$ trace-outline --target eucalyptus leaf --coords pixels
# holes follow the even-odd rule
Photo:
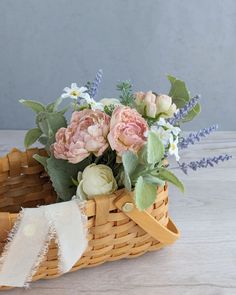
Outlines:
[[[65,118],[63,115],[63,114],[57,112],[55,113],[41,112],[37,117],[36,122],[38,126],[46,136],[48,136],[55,135],[55,134],[59,128],[68,126]]]
[[[164,168],[159,168],[158,171],[157,177],[165,181],[167,181],[173,184],[177,187],[178,187],[181,192],[184,192],[184,186],[182,182],[170,171]]]
[[[36,160],[44,167],[45,171],[47,171],[47,161],[48,157],[41,156],[37,154],[36,154],[32,156],[34,157],[33,158]]]
[[[140,176],[137,181],[135,188],[135,201],[136,205],[139,210],[144,210],[148,208],[155,202],[157,194],[157,189],[156,185],[155,185],[145,182],[144,178],[141,176]]]
[[[184,107],[186,103],[190,100],[190,94],[186,86],[185,82],[174,77],[170,75],[167,76],[171,84],[171,88],[168,95],[172,97],[172,101],[176,104],[178,108],[180,108]]]
[[[147,148],[147,162],[150,164],[155,164],[160,162],[164,155],[165,148],[162,142],[157,134],[151,131],[148,133]]]
[[[73,183],[72,178],[77,179],[78,171],[82,171],[86,168],[85,167],[89,165],[91,161],[90,157],[87,158],[81,162],[77,164],[72,164],[65,160],[55,159],[52,155],[51,157],[47,159],[47,171],[49,175],[52,182],[54,188],[60,200],[67,201],[71,199],[75,194],[76,192],[76,188]]]
[[[195,107],[191,110],[189,112],[187,116],[186,115],[182,121],[183,123],[188,122],[193,120],[193,118],[197,116],[201,111],[201,106],[198,102]]]
[[[44,111],[45,111],[45,107],[40,103],[32,100],[26,100],[22,99],[18,101],[27,107],[31,109],[35,112],[38,113]]]
[[[29,147],[37,141],[40,136],[41,136],[42,132],[39,128],[36,128],[28,130],[25,136],[24,143],[25,148],[28,148]]]
[[[48,139],[48,137],[44,136],[40,136],[38,140],[42,145],[47,145]]]
[[[191,98],[190,94],[184,81],[178,79],[170,75],[167,76],[171,84],[171,88],[169,94],[172,98],[173,103],[175,103],[178,108],[182,108],[188,103]],[[186,122],[190,121],[196,116],[200,113],[201,107],[200,109],[200,104],[197,104],[182,121],[182,122]]]

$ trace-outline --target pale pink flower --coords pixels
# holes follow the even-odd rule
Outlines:
[[[87,157],[91,154],[93,154],[96,156],[101,156],[108,146],[107,136],[109,131],[110,116],[99,110],[84,109],[86,110],[75,112],[72,115],[71,121],[67,128],[61,128],[57,131],[56,136],[56,141],[53,146],[53,152],[55,157],[59,159],[63,159],[67,160],[72,163],[78,163]]]
[[[145,134],[148,130],[148,126],[147,123],[137,111],[128,107],[124,107],[118,106],[114,111],[112,115],[110,126],[110,131],[108,135],[108,140],[112,149],[116,151],[118,156],[122,156],[122,152],[129,150],[137,153],[140,149],[145,143],[146,139]]]
[[[165,118],[169,118],[173,117],[173,116],[177,109],[176,105],[173,103],[172,102],[172,98],[169,96],[168,95],[160,94],[161,95],[157,95],[156,101],[157,115],[161,115],[159,116]]]
[[[142,115],[147,116],[153,118],[155,118],[157,110],[156,103],[156,95],[151,92],[153,91],[148,91],[147,93],[139,92],[135,93],[135,102],[137,109]]]

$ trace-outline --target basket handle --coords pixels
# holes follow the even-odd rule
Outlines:
[[[169,218],[168,224],[165,226],[160,223],[150,214],[146,211],[139,211],[133,202],[133,198],[131,194],[126,191],[126,192],[114,200],[114,205],[118,208],[137,224],[150,235],[150,236],[159,241],[163,244],[168,245],[173,243],[180,237],[180,233],[173,221]]]

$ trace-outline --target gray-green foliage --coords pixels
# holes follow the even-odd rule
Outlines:
[[[76,187],[73,180],[77,179],[78,172],[84,170],[87,165],[91,164],[91,157],[89,157],[77,164],[72,164],[65,160],[57,159],[52,155],[48,158],[37,155],[34,155],[34,157],[37,161],[43,165],[51,180],[58,197],[58,201],[66,201],[70,200],[72,196],[74,196],[76,191]]]
[[[128,106],[132,107],[134,103],[134,98],[135,100],[132,90],[132,86],[130,82],[129,81],[125,81],[120,83],[117,85],[117,90],[121,92],[120,96],[120,100],[122,104]]]
[[[124,185],[126,189],[130,191],[135,187],[135,201],[136,205],[140,210],[144,210],[148,208],[155,201],[156,197],[156,191],[158,186],[165,186],[165,180],[175,184],[182,192],[184,188],[182,183],[173,173],[166,169],[162,167],[164,165],[162,164],[164,157],[164,148],[163,144],[156,133],[152,132],[148,132],[148,138],[147,143],[138,154],[138,157],[130,151],[125,152],[122,157],[122,160],[124,168]]]
[[[38,140],[42,144],[44,145],[46,150],[50,153],[50,148],[51,144],[55,141],[55,135],[59,128],[68,126],[64,115],[67,110],[68,106],[62,110],[58,111],[58,107],[62,101],[61,97],[54,102],[46,106],[42,105],[42,104],[32,100],[20,100],[20,104],[21,103],[32,110],[36,113],[36,126],[38,127],[32,129],[27,132],[25,138],[24,143],[26,148],[28,148]]]
[[[171,84],[171,88],[169,94],[172,98],[173,103],[175,103],[177,107],[178,108],[182,108],[188,103],[191,98],[190,93],[187,88],[185,82],[174,77],[170,75],[167,76]],[[190,121],[196,116],[200,113],[201,109],[199,102],[188,114],[182,121],[183,123],[186,122]]]

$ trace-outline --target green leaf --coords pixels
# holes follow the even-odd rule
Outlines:
[[[147,209],[148,208],[155,202],[157,194],[157,189],[156,185],[155,185],[145,182],[144,178],[141,176],[140,176],[137,181],[135,188],[135,202],[138,209],[143,210]]]
[[[175,103],[178,108],[183,108],[189,101],[191,97],[186,85],[184,81],[178,79],[170,75],[167,76],[171,84],[171,88],[169,94],[172,98],[173,103]],[[189,113],[184,119],[182,122],[186,122],[190,121],[196,116],[200,113],[200,106],[198,103]]]
[[[46,136],[40,136],[38,140],[42,145],[47,145],[48,139]]]
[[[56,111],[59,105],[62,103],[63,99],[62,97],[58,97],[55,102],[54,104],[54,108],[53,111]]]
[[[196,105],[188,114],[182,121],[183,123],[188,122],[193,120],[193,118],[197,116],[201,111],[201,106],[198,102]]]
[[[28,130],[28,131],[25,136],[24,143],[25,148],[28,148],[29,147],[36,142],[39,137],[41,136],[42,132],[39,128],[36,128],[32,129]]]
[[[18,101],[27,107],[31,109],[35,112],[38,113],[44,111],[45,111],[45,107],[40,103],[32,100],[26,100],[22,99]]]
[[[159,168],[158,171],[159,171],[157,175],[159,178],[165,181],[167,181],[173,184],[180,189],[181,192],[184,192],[184,186],[182,182],[171,172],[168,170],[164,168]]]
[[[75,194],[76,192],[76,188],[73,183],[72,178],[77,179],[78,171],[82,171],[86,168],[85,167],[89,165],[91,160],[89,157],[77,164],[72,164],[65,160],[55,159],[55,158],[51,156],[47,161],[47,171],[49,175],[52,182],[54,188],[60,200],[67,201],[71,199]]]
[[[186,86],[185,82],[174,77],[170,75],[167,76],[171,84],[171,88],[169,94],[170,97],[171,95],[173,102],[178,106],[176,107],[180,108],[184,107],[186,103],[190,100],[190,94]]]
[[[164,181],[161,179],[157,177],[150,174],[147,174],[143,176],[143,178],[146,183],[150,183],[157,186],[162,186],[162,188],[165,184],[165,181]]]
[[[58,129],[62,127],[66,127],[67,125],[65,118],[62,113],[55,113],[41,112],[37,117],[36,122],[38,126],[46,136],[50,137],[55,134],[58,130]]]
[[[71,179],[72,179],[73,184],[77,187],[79,184],[79,182],[72,177]]]
[[[46,111],[51,112],[55,111],[54,110],[55,103],[51,103],[46,106]]]
[[[62,127],[66,127],[67,125],[65,118],[61,113],[55,112],[57,113],[40,112],[37,117],[36,119],[36,123],[38,127],[42,130],[43,135],[40,139],[40,142],[45,145],[45,147],[48,152],[50,151],[50,147],[55,141],[55,135],[58,130]]]
[[[36,160],[44,167],[45,171],[47,171],[47,161],[48,157],[41,156],[37,154],[36,154],[32,156],[34,157],[33,158]]]
[[[127,190],[131,191],[132,190],[132,186],[131,179],[132,175],[135,171],[136,168],[138,164],[138,159],[136,155],[132,152],[131,151],[127,151],[123,153],[122,157],[122,161],[124,169],[125,174],[124,183],[125,186]]]
[[[148,134],[147,147],[147,162],[150,164],[155,164],[161,161],[162,157],[163,159],[165,149],[163,144],[159,137],[156,133],[152,132],[149,132]]]

